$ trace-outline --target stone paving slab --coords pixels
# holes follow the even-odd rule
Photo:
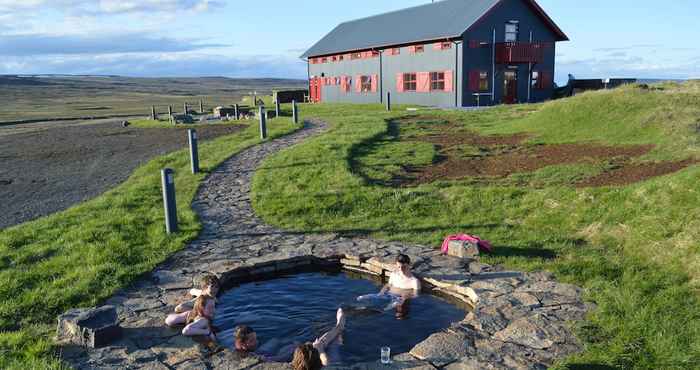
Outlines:
[[[264,363],[253,357],[242,357],[228,350],[213,353],[164,325],[164,318],[178,304],[188,299],[188,290],[202,273],[213,272],[221,278],[224,286],[298,269],[337,266],[371,275],[386,277],[392,267],[392,258],[400,252],[409,255],[414,263],[414,270],[428,290],[469,304],[472,308],[463,321],[454,323],[448,330],[432,335],[408,353],[395,355],[391,369],[466,369],[489,368],[498,369],[545,368],[559,358],[580,351],[581,347],[569,330],[572,321],[582,320],[589,307],[582,301],[580,288],[557,282],[546,272],[522,273],[480,263],[477,259],[459,259],[442,255],[437,249],[427,246],[345,237],[334,234],[308,234],[288,232],[266,224],[254,214],[250,201],[251,180],[255,170],[267,156],[323,132],[326,124],[318,121],[307,121],[304,128],[290,135],[249,148],[228,159],[204,180],[192,205],[204,226],[200,235],[183,250],[175,254],[148,276],[104,302],[116,307],[123,330],[123,338],[107,347],[89,350],[62,343],[64,361],[79,369],[289,369],[289,364]],[[387,369],[375,363],[343,364],[339,369]]]

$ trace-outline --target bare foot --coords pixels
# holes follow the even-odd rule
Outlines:
[[[343,308],[339,308],[337,311],[337,316],[336,314],[337,322],[337,326],[342,327],[344,327],[345,321],[345,315],[343,310],[341,309]]]

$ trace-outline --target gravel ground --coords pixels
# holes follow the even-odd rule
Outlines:
[[[186,129],[158,128],[123,128],[118,120],[102,120],[96,123],[74,121],[50,125],[34,124],[30,127],[11,126],[0,128],[0,229],[28,221],[66,209],[76,204],[95,197],[123,182],[139,166],[155,157],[187,146]],[[242,126],[213,125],[197,128],[200,140],[207,140],[241,130]]]

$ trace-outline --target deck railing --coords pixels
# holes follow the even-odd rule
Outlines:
[[[511,42],[505,43],[496,43],[496,63],[502,64],[511,63],[538,63],[544,61],[544,50],[552,44],[543,42],[533,43]]]

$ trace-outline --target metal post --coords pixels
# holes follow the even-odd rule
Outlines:
[[[279,98],[276,94],[275,103],[275,107],[276,117],[279,117],[280,115],[280,105]]]
[[[193,174],[198,174],[199,170],[198,147],[197,142],[198,141],[197,136],[196,130],[192,129],[188,129],[188,138],[190,153],[191,165],[191,169]]]
[[[299,124],[298,109],[296,100],[292,100],[292,111],[293,123],[295,124]]]
[[[387,111],[391,111],[391,96],[390,92],[387,92],[386,97],[386,109]]]
[[[188,113],[188,105],[186,101],[184,104],[183,102],[183,105],[184,113],[182,114],[187,115]]]
[[[202,115],[204,112],[203,106],[203,102],[201,99],[199,102],[199,110]]]
[[[173,110],[171,105],[169,105],[168,108],[168,114],[171,118],[173,114]]]
[[[263,140],[267,138],[266,119],[266,114],[265,109],[262,105],[259,109],[260,125],[260,131],[261,139],[264,139]]]
[[[152,120],[156,120],[157,118],[156,113],[155,106],[151,106],[151,118]]]
[[[240,105],[236,104],[234,106],[234,114],[235,120],[240,120],[240,115],[239,106]]]
[[[162,187],[163,199],[164,203],[165,219],[166,230],[168,234],[174,233],[178,231],[178,226],[175,194],[174,173],[173,169],[166,168],[161,170]]]

